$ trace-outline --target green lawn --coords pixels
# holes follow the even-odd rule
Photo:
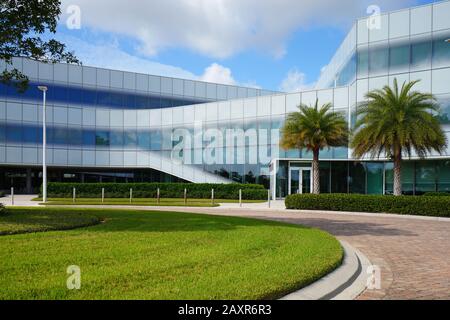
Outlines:
[[[7,230],[13,220],[19,225],[24,215],[53,217],[55,222],[65,221],[69,215],[78,216],[97,217],[104,223],[78,229],[0,236],[0,299],[273,299],[306,285],[328,273],[340,264],[343,252],[338,241],[327,233],[314,229],[286,224],[248,219],[169,212],[46,208],[28,209],[9,209],[7,216],[0,216],[0,230]],[[78,265],[81,270],[81,290],[68,290],[66,286],[68,265]],[[34,223],[29,219],[24,228],[33,228]]]
[[[27,233],[43,231],[61,230],[72,229],[79,227],[90,226],[99,223],[101,219],[96,215],[83,212],[74,212],[62,211],[58,212],[45,210],[8,210],[6,214],[0,213],[0,235]]]
[[[156,198],[141,198],[133,199],[132,203],[127,199],[123,198],[107,199],[102,203],[101,199],[95,198],[84,198],[76,199],[75,204],[72,199],[62,198],[50,198],[46,205],[125,205],[148,206],[179,206],[202,207],[210,207],[219,206],[219,203],[238,203],[238,200],[222,199],[216,199],[213,205],[210,199],[188,199],[186,204],[184,203],[184,199],[176,198],[167,198],[161,199],[158,205]],[[243,200],[243,203],[258,203],[265,202],[265,200]],[[36,198],[35,201],[42,201],[42,198]]]

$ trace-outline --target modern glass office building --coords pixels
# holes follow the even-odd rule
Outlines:
[[[320,77],[315,90],[292,93],[279,93],[262,90],[64,64],[51,65],[20,58],[14,60],[14,65],[30,77],[31,85],[27,93],[19,94],[12,87],[0,86],[0,189],[8,189],[11,185],[21,192],[34,192],[40,185],[42,153],[42,97],[36,85],[48,85],[48,108],[47,112],[49,181],[168,181],[261,183],[271,188],[274,197],[281,198],[291,193],[311,191],[311,154],[298,150],[282,150],[279,146],[280,130],[287,115],[301,103],[332,103],[335,110],[345,114],[350,126],[354,125],[356,111],[368,91],[392,83],[396,77],[400,82],[421,79],[416,89],[435,94],[442,107],[439,117],[450,141],[450,1],[433,4],[370,17],[356,21],[348,35]],[[321,192],[388,194],[392,192],[392,164],[387,158],[355,160],[349,148],[334,148],[321,153]],[[403,172],[403,189],[406,194],[419,194],[429,191],[450,191],[450,149],[444,155],[434,154],[423,160],[415,157],[405,162]]]

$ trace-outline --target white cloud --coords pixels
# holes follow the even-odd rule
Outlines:
[[[204,73],[200,78],[202,81],[232,85],[235,85],[236,83],[235,79],[233,78],[232,73],[230,69],[216,63],[212,63],[209,67],[206,68]]]
[[[296,92],[303,91],[305,90],[314,88],[315,84],[316,83],[307,83],[306,80],[306,75],[295,68],[290,70],[279,86],[279,90],[283,92]]]
[[[365,14],[367,6],[371,4],[372,0],[244,0],[132,0],[122,1],[100,0],[62,0],[64,13],[67,5],[79,5],[81,9],[81,26],[130,37],[140,42],[140,51],[149,55],[154,55],[164,49],[173,47],[186,48],[204,55],[216,58],[225,58],[249,49],[256,49],[270,54],[276,57],[281,57],[286,53],[285,43],[291,34],[301,28],[306,28],[312,25],[343,26],[348,27],[355,18]],[[384,11],[399,8],[417,2],[413,0],[377,0],[377,4]],[[63,16],[63,23],[67,17]]]
[[[217,63],[213,63],[205,69],[203,75],[197,75],[187,70],[174,66],[160,63],[132,55],[120,49],[117,42],[113,39],[107,42],[99,43],[88,43],[75,37],[60,34],[57,38],[67,44],[69,50],[76,50],[77,57],[82,61],[84,65],[110,69],[120,70],[140,73],[149,74],[210,82],[231,85],[239,85],[237,81],[233,78],[231,69],[225,67]]]

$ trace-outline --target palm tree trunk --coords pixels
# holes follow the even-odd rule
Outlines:
[[[398,196],[402,195],[402,191],[401,172],[401,164],[402,158],[400,152],[400,154],[394,156],[394,184],[393,186],[394,196]]]
[[[312,164],[313,174],[313,194],[320,194],[320,180],[319,161],[319,150],[314,150],[313,153],[313,160]]]

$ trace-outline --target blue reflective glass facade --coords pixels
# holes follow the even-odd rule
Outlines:
[[[340,112],[347,118],[350,127],[354,124],[356,111],[368,91],[392,84],[395,78],[401,81],[420,80],[416,90],[433,93],[441,106],[439,116],[444,130],[450,139],[450,41],[450,1],[380,15],[380,28],[371,29],[367,18],[357,20],[318,81],[316,89],[302,92],[280,93],[257,89],[87,67],[62,64],[50,65],[20,58],[14,59],[14,66],[29,76],[31,81],[30,89],[20,95],[13,87],[0,86],[0,188],[7,189],[14,181],[22,181],[24,171],[38,172],[42,157],[42,97],[36,86],[43,83],[48,86],[47,107],[48,143],[47,158],[51,169],[60,173],[58,180],[64,180],[65,171],[69,180],[84,177],[85,181],[117,181],[125,177],[131,181],[168,181],[261,183],[272,189],[274,197],[283,197],[290,192],[290,170],[297,167],[309,167],[313,155],[303,150],[284,150],[279,147],[279,131],[289,113],[297,110],[298,104],[331,103],[335,111]],[[392,191],[392,165],[388,159],[358,161],[352,158],[352,150],[345,147],[321,151],[321,186],[323,192],[388,193]],[[414,156],[405,168],[404,191],[409,194],[419,194],[429,190],[448,191],[450,149],[443,154],[433,154],[423,161]]]

